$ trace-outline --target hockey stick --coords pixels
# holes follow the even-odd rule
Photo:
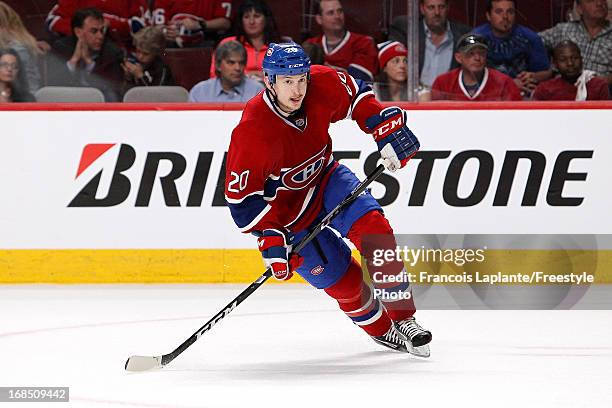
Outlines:
[[[257,280],[252,283],[227,305],[185,341],[172,352],[161,356],[133,356],[129,357],[125,364],[126,371],[144,371],[152,369],[164,367],[172,361],[195,342],[205,333],[230,313],[241,303],[263,284],[272,274],[271,269],[269,267]],[[324,217],[304,238],[292,251],[298,253],[301,250],[329,224],[334,217],[354,200],[376,179],[382,174],[385,168],[381,164],[363,181],[339,204]]]

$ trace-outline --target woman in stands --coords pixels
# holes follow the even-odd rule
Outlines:
[[[237,35],[223,39],[221,43],[233,40],[236,40],[243,44],[247,52],[247,63],[245,69],[245,74],[252,79],[263,81],[262,63],[269,44],[273,42],[280,42],[281,38],[278,34],[275,21],[271,10],[263,0],[245,0],[240,5],[235,22],[236,27],[235,31]],[[210,76],[214,78],[215,74],[214,68],[215,64],[213,59],[210,71]]]
[[[35,102],[34,97],[29,93],[26,82],[25,76],[18,53],[12,49],[4,49],[0,48],[0,103],[21,102]]]
[[[404,45],[396,41],[388,41],[378,44],[378,59],[381,70],[374,87],[374,91],[377,97],[381,101],[407,101],[407,50]]]
[[[0,1],[0,48],[12,48],[17,52],[22,62],[22,66],[27,82],[27,90],[31,92],[35,92],[42,86],[40,72],[38,66],[38,58],[42,53],[35,38],[28,32],[18,14],[9,6],[4,2]]]
[[[163,86],[176,85],[170,69],[161,59],[161,55],[165,47],[166,40],[161,27],[151,26],[140,30],[134,35],[133,42],[135,49],[135,53],[127,58],[122,65],[125,75],[124,91],[136,86]]]

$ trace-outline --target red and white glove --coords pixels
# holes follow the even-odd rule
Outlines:
[[[291,236],[286,232],[274,229],[267,229],[262,232],[262,236],[258,238],[258,247],[261,252],[266,268],[271,268],[274,278],[282,281],[289,280],[292,276],[294,271],[303,263],[303,259],[300,255],[291,253],[292,247],[291,240]]]
[[[390,107],[382,110],[379,114],[369,117],[366,121],[366,126],[372,133],[382,157],[385,168],[389,171],[393,172],[400,168],[404,167],[409,160],[419,151],[420,144],[417,138],[406,125],[406,112],[398,107]]]

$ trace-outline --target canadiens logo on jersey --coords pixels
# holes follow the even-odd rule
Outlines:
[[[323,148],[322,150],[302,163],[282,174],[281,179],[283,185],[290,190],[299,190],[308,186],[312,181],[316,179],[323,169],[325,164],[325,154],[326,148]]]

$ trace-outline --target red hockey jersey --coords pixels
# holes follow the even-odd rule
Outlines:
[[[492,68],[486,68],[482,82],[480,86],[472,96],[464,87],[462,79],[462,68],[457,68],[437,77],[432,86],[432,100],[478,101],[509,101],[513,100],[518,101],[522,100],[519,88],[510,77]]]
[[[225,18],[230,19],[232,11],[232,2],[229,0],[175,0],[173,6],[172,14],[169,16],[171,21],[183,18],[192,18],[198,20],[210,20],[216,18]]]
[[[278,111],[265,91],[259,94],[247,103],[240,122],[233,132],[227,158],[225,196],[233,218],[242,232],[284,227],[293,231],[299,231],[311,224],[322,208],[322,193],[332,169],[336,164],[332,156],[332,143],[328,130],[330,123],[351,117],[365,131],[365,120],[382,109],[368,85],[344,73],[322,66],[312,66],[311,78],[301,110],[305,116],[295,121],[289,120]]]
[[[146,25],[161,26],[176,24],[180,25],[180,21],[187,18],[199,21],[205,21],[217,18],[225,18],[230,19],[232,11],[232,4],[231,0],[140,0],[141,4],[139,14],[143,19]],[[192,31],[181,29],[177,42],[179,46],[196,44],[202,41],[204,37],[204,33],[200,30]]]
[[[232,11],[232,4],[231,0],[139,0],[140,4],[140,11],[139,15],[143,17],[147,25],[156,25],[161,26],[170,24],[171,22],[186,18],[190,18],[196,20],[208,20],[220,17],[230,18]]]
[[[540,83],[534,92],[533,99],[545,101],[550,100],[555,100],[559,101],[564,100],[572,101],[576,100],[577,92],[577,87],[573,84],[568,82],[561,77],[557,77]],[[586,84],[587,96],[586,100],[607,100],[610,98],[608,86],[607,82],[601,78],[595,77]]]
[[[308,39],[307,41],[320,45],[323,49],[325,56],[325,63],[330,66],[347,72],[356,78],[372,82],[378,71],[377,50],[371,37],[347,31],[340,44],[332,50],[328,49],[326,39],[324,35]]]
[[[78,9],[85,8],[94,7],[100,10],[104,15],[105,19],[109,25],[110,33],[115,39],[124,39],[129,38],[130,34],[129,18],[139,14],[139,6],[142,0],[59,0],[57,4],[52,8],[47,17],[46,22],[47,28],[52,32],[62,35],[68,36],[72,34],[71,24],[71,20],[74,14]]]

